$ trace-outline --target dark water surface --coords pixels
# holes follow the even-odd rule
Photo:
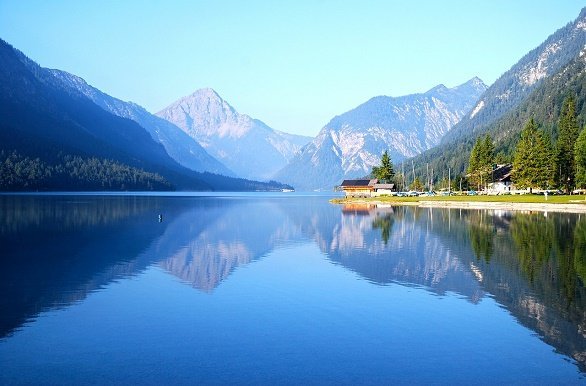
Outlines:
[[[498,211],[367,206],[345,207],[329,204],[326,196],[271,195],[217,196],[94,196],[88,195],[0,196],[0,384],[273,384],[504,383],[573,384],[586,383],[586,216],[574,214],[515,213]]]

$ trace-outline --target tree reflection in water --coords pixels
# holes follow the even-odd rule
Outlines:
[[[375,229],[381,229],[381,237],[385,245],[387,245],[391,232],[394,222],[394,216],[391,214],[383,214],[385,215],[376,216],[372,223],[372,227]]]
[[[395,283],[421,287],[435,294],[457,293],[476,305],[489,294],[521,323],[534,331],[546,342],[577,361],[582,370],[586,370],[586,290],[586,217],[574,214],[501,212],[486,210],[425,209],[413,207],[378,207],[374,205],[343,207],[332,205],[322,198],[260,199],[202,199],[114,197],[73,197],[57,198],[5,197],[0,200],[0,239],[2,250],[0,337],[5,336],[42,311],[81,301],[91,292],[121,278],[138,273],[155,264],[199,290],[211,292],[241,266],[249,264],[289,243],[311,242],[317,245],[326,258],[377,285]],[[164,213],[165,222],[157,222],[158,213]]]

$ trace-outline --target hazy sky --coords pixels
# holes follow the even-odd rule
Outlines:
[[[211,87],[240,112],[262,120],[275,129],[314,136],[332,117],[355,107],[376,95],[397,96],[425,91],[442,82],[450,88],[478,75],[488,85],[556,30],[577,17],[584,2],[576,0],[512,0],[308,1],[144,1],[58,1],[0,0],[0,37],[43,66],[67,71],[82,77],[90,84],[113,96],[138,103],[151,112],[157,112],[177,99],[203,87]]]

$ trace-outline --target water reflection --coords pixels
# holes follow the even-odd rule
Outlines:
[[[154,264],[196,289],[211,293],[237,269],[292,243],[315,243],[327,259],[375,285],[397,284],[421,287],[440,296],[453,292],[476,304],[488,295],[505,307],[520,323],[533,330],[546,342],[577,361],[582,370],[586,369],[586,295],[583,284],[586,277],[586,217],[572,214],[514,213],[498,211],[357,205],[341,207],[329,204],[323,197],[240,199],[157,197],[0,196],[0,242],[2,246],[0,278],[0,337],[5,337],[45,310],[67,306],[116,280],[139,273]],[[158,214],[163,214],[164,222],[158,222]]]
[[[533,213],[525,214],[495,211],[403,208],[396,209],[393,231],[389,237],[382,225],[386,215],[369,208],[372,233],[363,232],[364,241],[350,249],[337,248],[338,242],[332,243],[333,248],[329,252],[331,258],[376,283],[394,281],[427,286],[433,292],[453,291],[468,297],[473,302],[481,301],[484,293],[488,293],[507,309],[524,325],[537,332],[542,339],[559,351],[575,359],[582,370],[586,370],[586,293],[584,287],[584,266],[586,259],[586,216],[555,213]],[[345,226],[356,230],[364,228],[357,224],[365,217],[353,216],[350,220],[344,219]],[[352,234],[347,229],[339,234]]]
[[[157,265],[196,289],[211,292],[238,267],[247,264],[271,251],[277,243],[300,238],[300,231],[288,219],[275,200],[240,200],[180,197],[86,196],[0,196],[0,242],[2,246],[0,278],[0,338],[8,335],[41,312],[51,308],[60,308],[86,298],[88,294],[104,287],[114,281],[140,273],[149,266]],[[163,214],[164,221],[159,222],[159,214]]]
[[[446,244],[437,230],[444,227],[443,218],[448,212],[408,207],[387,207],[377,208],[372,205],[362,211],[357,208],[353,211],[343,210],[339,226],[324,231],[318,238],[326,241],[321,243],[322,249],[331,260],[357,273],[375,284],[399,283],[424,287],[433,292],[441,295],[447,292],[456,292],[466,297],[473,302],[477,302],[485,295],[478,283],[473,272],[458,257],[469,252],[466,243]]]
[[[234,201],[227,201],[230,205],[215,205],[211,202],[204,206],[191,207],[172,221],[164,235],[156,242],[159,246],[157,256],[161,259],[159,265],[172,274],[196,288],[209,292],[219,285],[221,281],[227,278],[234,269],[261,257],[274,248],[278,239],[275,234],[283,224],[285,218],[274,201],[255,202],[247,200],[234,205]]]
[[[0,245],[2,245],[0,279],[0,307],[3,311],[0,316],[0,337],[10,334],[29,318],[49,308],[59,308],[83,299],[91,292],[117,279],[140,272],[152,262],[141,257],[142,253],[156,237],[160,236],[164,230],[164,225],[157,222],[157,213],[161,211],[162,201],[151,197],[102,197],[0,196]],[[171,203],[165,209],[170,212],[176,212],[182,209]]]

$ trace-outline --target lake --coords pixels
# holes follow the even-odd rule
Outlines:
[[[575,214],[356,205],[344,206],[329,204],[327,195],[272,194],[62,195],[0,195],[0,384],[387,384],[391,383],[440,384],[498,383],[585,384],[586,364],[586,216]]]

